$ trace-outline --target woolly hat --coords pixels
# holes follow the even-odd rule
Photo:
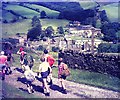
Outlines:
[[[4,51],[1,51],[1,54],[4,55]]]

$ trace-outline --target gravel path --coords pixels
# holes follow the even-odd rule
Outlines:
[[[51,86],[50,87],[50,95],[51,96],[47,97],[42,93],[42,87],[41,87],[42,85],[41,80],[36,79],[33,83],[34,90],[35,90],[34,94],[43,98],[119,98],[120,100],[120,93],[118,92],[113,91],[105,89],[103,89],[87,85],[81,84],[76,83],[68,81],[65,81],[65,84],[67,84],[66,89],[67,87],[67,94],[62,94],[60,90],[59,84],[60,84],[57,78],[53,78],[53,83],[55,83]],[[6,79],[5,81],[10,84],[14,86],[22,91],[25,91],[26,93],[27,88],[25,83],[24,82],[24,78],[22,78],[20,77],[24,75],[23,74],[14,68],[13,71],[14,72],[10,75],[6,75]]]

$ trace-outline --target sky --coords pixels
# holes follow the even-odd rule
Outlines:
[[[77,2],[81,1],[86,2],[91,1],[104,2],[119,2],[120,0],[0,0],[3,2],[4,1],[5,2],[9,1],[10,2],[14,1],[19,2],[69,2],[69,1],[73,2]]]

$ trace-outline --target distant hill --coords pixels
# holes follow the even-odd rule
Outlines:
[[[93,10],[97,8],[101,10],[105,10],[110,21],[118,21],[118,3],[112,3],[111,1],[109,2],[96,2],[95,0],[88,2],[87,2],[82,1],[76,2],[13,2],[3,3],[5,2],[1,3],[4,5],[2,7],[4,8],[2,13],[4,16],[3,15],[3,20],[7,20],[7,22],[13,21],[21,19],[32,18],[33,16],[37,16],[40,17],[40,12],[44,10],[49,18],[58,18],[58,17],[61,11],[62,12],[69,12],[67,13],[66,13],[66,17],[68,13],[68,17],[70,16],[71,18],[70,13],[77,13],[74,15],[73,16],[73,20],[75,20],[74,18],[77,18],[78,15],[80,18],[78,18],[84,20],[84,18],[87,18],[83,16],[85,11],[83,10],[86,10],[91,11],[87,9],[89,9]],[[24,4],[25,6],[22,5]],[[82,14],[83,12],[83,15],[80,14]],[[86,17],[86,12],[85,15]],[[77,14],[78,12],[79,14]]]

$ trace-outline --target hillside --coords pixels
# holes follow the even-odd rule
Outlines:
[[[9,10],[11,10],[16,13],[20,15],[28,18],[32,18],[34,16],[39,16],[39,13],[35,11],[21,6],[12,4],[7,4],[5,8],[4,6],[4,9]]]
[[[105,10],[110,21],[114,22],[114,21],[118,22],[118,12],[119,14],[118,5],[120,4],[116,3],[110,3],[112,4],[105,5],[100,7],[100,10]]]
[[[11,22],[15,19],[17,19],[17,17],[13,14],[5,10],[2,10],[2,17],[5,23],[5,19],[8,23]]]
[[[30,18],[30,19],[34,17],[32,16],[36,16],[40,17],[40,13],[41,11],[45,11],[48,17],[53,18],[57,18],[59,14],[59,12],[57,11],[55,11],[45,7],[39,5],[26,3],[16,3],[12,2],[13,3],[9,2],[11,3],[3,3],[2,8],[2,14],[6,16],[3,16],[3,21],[7,20],[5,21],[10,22],[12,22],[16,17],[16,20]],[[22,5],[24,4],[24,6]]]
[[[39,10],[41,13],[41,11],[45,11],[47,16],[51,18],[58,18],[59,12],[54,10],[52,10],[48,8],[38,5],[34,4],[25,3],[24,5],[27,7],[31,7],[30,8]]]
[[[11,2],[6,4],[7,3],[3,3],[3,15],[6,15],[4,16],[3,16],[3,20],[7,20],[9,22],[15,19],[18,20],[19,20],[20,17],[22,17],[22,19],[29,18],[33,18],[31,17],[36,16],[40,17],[40,13],[41,11],[45,11],[49,19],[50,18],[58,18],[58,17],[61,12],[65,13],[66,14],[62,16],[70,16],[72,18],[69,14],[69,12],[73,13],[73,20],[74,18],[77,19],[78,19],[77,16],[75,15],[78,15],[80,18],[79,19],[83,18],[82,19],[82,20],[86,18],[82,16],[85,15],[86,17],[86,15],[83,10],[92,9],[97,8],[101,10],[105,10],[109,19],[111,22],[116,21],[118,21],[118,3],[106,2],[94,2],[96,1],[86,2],[81,1],[79,2],[27,2],[21,3],[23,2],[15,3]],[[8,12],[10,13],[6,13],[6,9]],[[83,13],[83,15],[81,15],[82,13]],[[76,13],[81,13],[79,14]],[[66,13],[67,11],[68,13]],[[14,9],[15,8],[17,9]],[[15,18],[16,17],[18,18]]]
[[[2,25],[3,29],[2,27],[2,32],[3,36],[6,36],[6,34],[9,35],[15,35],[17,33],[27,33],[28,31],[31,27],[31,19],[24,19],[26,20],[22,20],[20,21],[15,23],[3,24]],[[70,22],[67,20],[53,19],[40,19],[42,26],[42,28],[47,28],[45,27],[51,26],[55,29],[53,30],[56,30],[58,26],[64,26],[68,24]]]
[[[91,9],[97,6],[97,3],[94,1],[89,2],[79,1],[80,6],[84,9]]]

